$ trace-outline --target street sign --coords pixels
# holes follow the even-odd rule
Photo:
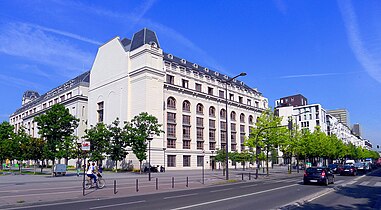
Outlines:
[[[82,150],[85,151],[90,151],[90,142],[89,141],[85,141],[83,142],[82,143]]]

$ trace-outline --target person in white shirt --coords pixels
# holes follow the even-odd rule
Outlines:
[[[95,169],[95,164],[93,161],[92,166],[89,166],[86,174],[88,174],[86,175],[92,179],[94,179],[94,184],[97,184],[97,178],[95,174],[96,174],[95,171],[96,167]]]

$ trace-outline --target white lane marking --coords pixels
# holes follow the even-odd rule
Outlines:
[[[300,184],[291,184],[293,185],[289,185],[281,187],[270,189],[262,191],[247,194],[231,197],[225,198],[217,200],[206,202],[190,205],[177,208],[171,210],[189,209],[190,208],[206,205],[219,202],[241,198],[250,196],[264,193],[269,192],[286,188],[299,185]]]
[[[209,191],[213,193],[214,192],[218,192],[225,191],[233,189],[234,188],[227,188],[218,190]]]
[[[365,186],[369,184],[369,181],[363,181],[365,182],[361,182],[359,185]]]
[[[89,208],[90,209],[94,209],[107,208],[111,207],[120,206],[139,203],[147,202],[144,200],[140,200],[142,201],[137,201],[124,203],[114,204],[110,205],[100,206]]]
[[[324,196],[334,191],[332,190],[330,190],[322,194],[312,198],[306,201],[308,202],[308,203],[314,200]]]
[[[242,186],[239,188],[247,188],[255,186],[257,186],[257,184],[255,184],[253,185]]]
[[[192,194],[187,194],[175,196],[165,197],[162,199],[170,199],[175,198],[186,197],[196,195],[199,193],[194,193]]]
[[[381,182],[375,182],[377,183],[373,186],[381,186]]]
[[[355,181],[351,181],[346,184],[351,185],[357,182]]]
[[[335,181],[336,185],[337,184],[344,182],[344,180],[338,180],[340,181]]]

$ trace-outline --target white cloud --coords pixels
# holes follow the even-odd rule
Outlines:
[[[354,9],[352,6],[351,1],[338,1],[340,9],[346,28],[350,46],[357,59],[372,78],[381,83],[381,61],[380,56],[381,58],[380,47],[380,43],[375,41],[372,39],[368,39],[368,46],[371,46],[371,48],[366,48],[365,43],[361,35],[357,19],[358,19]]]
[[[327,73],[311,74],[307,74],[295,75],[291,75],[281,76],[278,78],[283,79],[295,78],[308,77],[316,77],[329,76],[344,75],[356,73],[362,73],[360,72],[346,72],[344,73]]]
[[[4,53],[9,55],[22,57],[47,65],[55,67],[54,69],[57,73],[66,77],[71,77],[79,74],[79,73],[84,71],[83,66],[90,66],[93,56],[92,54],[83,51],[79,49],[66,40],[57,37],[47,33],[42,29],[31,27],[30,25],[21,23],[9,23],[0,26],[0,53]]]
[[[0,83],[1,83],[5,85],[16,87],[24,90],[24,88],[19,88],[21,87],[25,87],[29,89],[32,88],[35,90],[39,90],[43,88],[42,87],[40,84],[33,82],[28,81],[23,79],[18,78],[9,76],[7,75],[0,74]]]

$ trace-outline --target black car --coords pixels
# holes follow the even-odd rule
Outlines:
[[[333,173],[339,173],[340,171],[340,167],[343,165],[339,164],[335,163],[336,164],[329,164],[328,167]]]
[[[323,184],[327,186],[330,183],[334,184],[334,175],[332,171],[328,168],[324,167],[309,167],[311,168],[307,168],[304,174],[303,183],[305,184],[314,183]]]
[[[357,170],[355,166],[351,165],[344,165],[343,169],[340,173],[340,175],[351,175],[356,176],[357,172]]]

